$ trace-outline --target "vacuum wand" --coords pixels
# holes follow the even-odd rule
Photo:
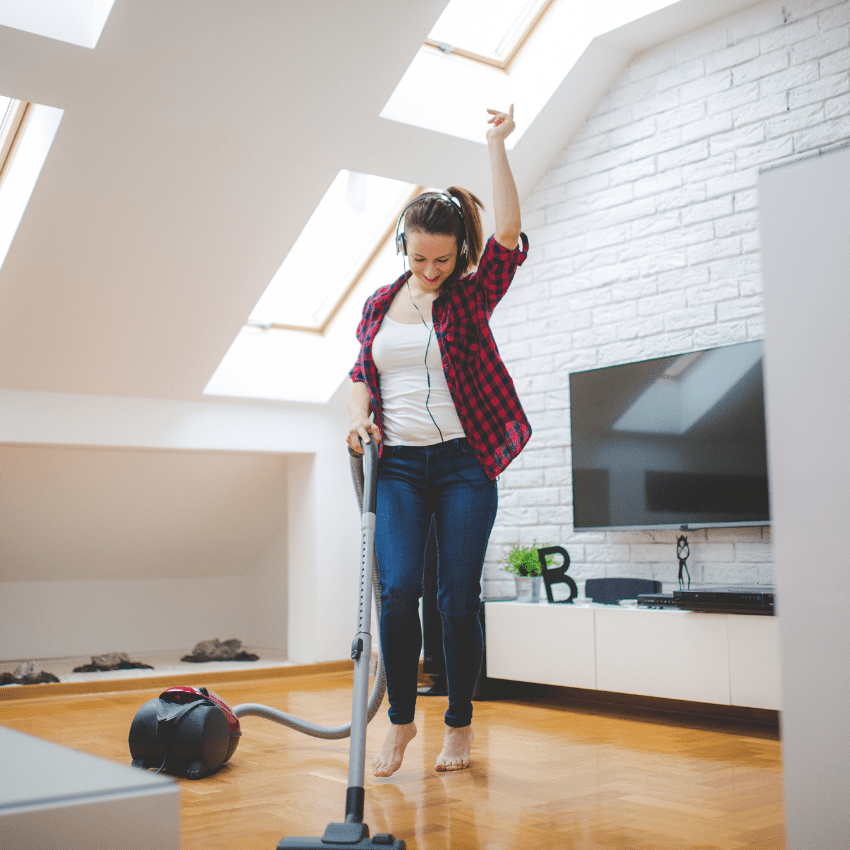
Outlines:
[[[368,701],[369,687],[369,669],[371,658],[371,617],[373,586],[371,565],[375,546],[377,455],[377,444],[372,441],[364,447],[364,489],[361,522],[360,583],[357,624],[357,632],[353,641],[351,654],[354,661],[354,676],[352,709],[346,822],[363,822],[366,732],[368,721],[364,713]]]
[[[364,823],[366,730],[368,721],[369,671],[371,656],[371,612],[373,589],[372,565],[374,557],[377,491],[378,448],[375,439],[363,445],[364,483],[361,517],[360,583],[356,634],[352,644],[351,655],[354,660],[354,676],[350,741],[349,770],[345,822],[328,824],[323,837],[285,837],[278,843],[277,850],[327,850],[332,847],[341,850],[375,850],[380,847],[395,850],[406,850],[405,842],[388,834],[380,834],[370,837],[369,827]]]

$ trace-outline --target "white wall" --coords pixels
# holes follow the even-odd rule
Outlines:
[[[523,223],[531,242],[530,256],[494,317],[494,332],[535,431],[530,444],[500,479],[500,509],[488,556],[485,591],[494,597],[513,590],[498,564],[505,545],[514,540],[560,543],[569,550],[576,579],[610,575],[644,576],[677,586],[676,531],[577,533],[572,530],[568,372],[764,337],[757,181],[759,169],[850,137],[850,4],[836,0],[770,1],[641,54],[622,74],[523,205]],[[690,533],[690,572],[695,583],[769,583],[774,579],[770,528],[698,530]]]
[[[193,450],[176,451],[109,447],[0,446],[0,469],[4,470],[0,493],[0,574],[5,580],[38,581],[86,578],[93,579],[221,576],[246,573],[285,522],[286,456],[276,453]]]
[[[850,293],[850,149],[846,148],[763,174],[761,182],[767,316],[766,365],[777,574],[784,697],[782,727],[788,850],[827,850],[850,846],[850,773],[845,744],[850,724],[850,621],[847,604],[850,594],[850,576],[843,530],[849,513],[850,443],[847,431],[850,415],[850,336],[847,332]]]
[[[129,576],[124,579],[80,579],[59,581],[3,582],[0,586],[0,633],[1,661],[12,662],[35,659],[78,658],[109,652],[127,652],[132,656],[141,653],[175,653],[175,659],[189,652],[200,639],[243,637],[241,576],[158,579],[140,579]]]
[[[187,652],[201,639],[238,637],[249,646],[287,652],[292,660],[313,661],[347,657],[354,626],[360,524],[344,441],[347,419],[342,389],[329,405],[195,403],[77,395],[0,391],[0,457],[4,463],[0,484],[0,660],[83,656],[104,652]]]

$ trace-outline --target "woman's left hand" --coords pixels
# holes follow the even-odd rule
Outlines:
[[[492,116],[488,122],[491,126],[488,130],[486,135],[488,139],[504,140],[515,128],[513,116],[514,107],[512,103],[507,113],[491,109],[486,110]]]

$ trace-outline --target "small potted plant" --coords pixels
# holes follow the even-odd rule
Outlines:
[[[538,554],[538,547],[536,542],[530,545],[515,543],[508,547],[502,562],[506,571],[514,575],[517,589],[517,601],[538,603],[540,596],[540,585],[542,574],[542,570]],[[554,561],[554,556],[546,555],[545,560],[547,567]]]

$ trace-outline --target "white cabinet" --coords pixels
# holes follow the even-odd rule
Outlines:
[[[596,689],[596,672],[594,658],[594,612],[589,609],[573,608],[565,618],[562,606],[506,602],[487,603],[485,611],[487,660],[486,672],[489,677],[588,689]]]
[[[610,606],[537,605],[512,602],[487,602],[485,616],[488,677],[690,701],[780,710],[778,623],[774,616],[705,613]]]
[[[726,615],[697,613],[675,610],[601,608],[595,610],[597,688],[601,690],[703,702],[729,704],[728,641]]]
[[[777,709],[781,706],[780,657],[779,644],[779,623],[776,616],[731,616],[727,618],[729,634],[729,657],[731,704],[751,707]]]

